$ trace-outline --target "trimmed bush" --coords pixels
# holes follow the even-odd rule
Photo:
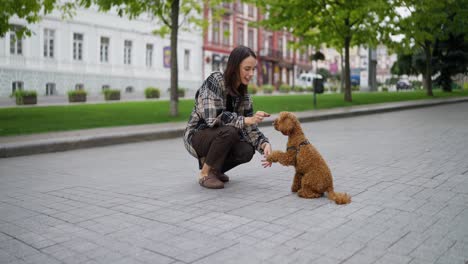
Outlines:
[[[410,80],[411,88],[416,89],[423,89],[423,85],[421,81],[415,80],[411,81]]]
[[[257,93],[259,88],[258,87],[256,84],[250,84],[248,87],[248,93],[253,95]]]
[[[294,86],[293,89],[293,91],[300,93],[304,92],[305,90],[305,88],[301,86]]]
[[[178,97],[181,98],[185,97],[185,95],[186,89],[181,87],[178,87],[177,91],[178,93]],[[171,92],[171,90],[170,86],[167,90],[167,92],[170,96]]]
[[[308,92],[314,92],[313,86],[308,86],[304,89]]]
[[[329,89],[331,92],[337,92],[338,88],[337,86],[330,86]]]
[[[116,89],[107,89],[103,91],[105,100],[107,101],[112,100],[120,100],[120,95],[121,97],[120,90]]]
[[[261,87],[261,91],[262,90],[264,94],[272,94],[274,89],[275,88],[271,85],[267,84],[266,85],[262,85]]]
[[[287,84],[281,84],[279,87],[279,92],[282,93],[289,93],[291,91],[291,87]]]
[[[145,97],[148,99],[149,98],[159,98],[160,96],[160,89],[155,87],[147,87],[144,92],[145,93]]]
[[[16,100],[15,100],[17,105],[28,105],[37,104],[37,92],[33,90],[17,90],[19,91],[15,91],[14,96]]]
[[[180,87],[178,87],[178,97],[181,98],[185,97],[185,94],[187,89]]]
[[[73,91],[68,91],[68,101],[71,102],[86,102],[87,96],[87,92],[84,90],[71,90]]]

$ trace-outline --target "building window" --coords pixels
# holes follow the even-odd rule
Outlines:
[[[212,29],[212,34],[213,34],[212,38],[213,38],[212,40],[214,44],[219,44],[220,40],[220,35],[219,22],[213,22]]]
[[[185,49],[184,56],[184,70],[189,71],[190,69],[190,50]]]
[[[54,58],[54,44],[55,34],[55,30],[49,29],[44,29],[44,53],[44,57],[49,58]]]
[[[110,89],[110,85],[102,85],[102,91],[109,90]]]
[[[283,39],[284,38],[280,37],[278,39],[278,48],[280,56],[282,56],[283,52]]]
[[[254,6],[252,4],[248,4],[248,16],[250,17],[254,17]]]
[[[17,35],[17,32],[21,30],[22,27],[17,25],[13,25],[12,29],[10,32],[10,54],[18,55],[22,55],[23,45],[23,40],[22,36],[20,39]]]
[[[57,93],[56,90],[56,84],[54,83],[47,83],[46,86],[46,96],[53,95],[55,95]]]
[[[75,85],[75,90],[84,90],[84,84],[80,83],[79,83]]]
[[[253,29],[249,29],[248,32],[248,48],[249,46],[252,50],[254,47],[254,31]]]
[[[124,64],[130,65],[131,63],[131,57],[132,45],[132,41],[128,40],[125,40],[124,43]]]
[[[244,45],[244,30],[242,26],[238,26],[238,35],[237,37],[238,43],[236,44],[240,45]]]
[[[16,81],[12,82],[12,94],[16,92],[14,91],[19,91],[23,90],[24,86],[24,85],[23,81]]]
[[[132,86],[129,86],[125,88],[125,92],[128,93],[133,93],[134,89]]]
[[[148,67],[152,67],[153,51],[153,45],[151,44],[147,44],[146,47],[146,66]]]
[[[272,55],[273,47],[273,37],[274,36],[270,35],[268,37],[268,56],[272,56],[273,54]]]
[[[82,61],[83,57],[83,34],[75,33],[73,35],[73,59],[75,60]]]
[[[239,12],[237,13],[243,14],[243,2],[242,4],[241,0],[237,0],[236,2],[237,2],[235,5],[235,9]]]
[[[104,63],[108,63],[109,61],[109,49],[110,39],[107,37],[101,37],[100,42],[101,40],[100,47],[100,61]]]
[[[229,24],[228,22],[224,22],[223,25],[223,45],[225,46],[229,46]]]

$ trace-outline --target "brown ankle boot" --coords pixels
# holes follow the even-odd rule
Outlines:
[[[204,187],[206,188],[213,189],[220,189],[224,188],[224,183],[216,177],[216,176],[211,170],[208,175],[203,177],[199,179],[199,184]]]

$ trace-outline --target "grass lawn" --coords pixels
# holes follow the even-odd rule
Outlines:
[[[22,107],[0,108],[0,136],[16,135],[58,131],[74,130],[101,127],[134,125],[182,121],[187,121],[193,106],[193,99],[184,99],[179,101],[179,117],[169,117],[169,101],[161,101],[123,102],[116,103],[86,104],[60,106]],[[318,109],[323,109],[347,106],[424,99],[430,99],[423,91],[412,91],[408,92],[385,92],[363,93],[353,93],[353,103],[345,103],[343,94],[325,94],[317,95]],[[300,94],[269,96],[253,96],[255,110],[261,110],[271,113],[277,113],[281,111],[302,111],[313,110],[313,95],[308,93]],[[458,90],[451,93],[445,93],[436,89],[434,98],[438,98],[458,96],[468,96],[468,90]]]

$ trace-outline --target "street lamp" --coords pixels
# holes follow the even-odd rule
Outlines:
[[[313,82],[313,106],[315,110],[317,104],[316,101],[316,94],[319,88],[318,80],[317,76],[318,72],[317,73],[318,64],[318,60],[325,60],[325,55],[319,51],[316,51],[313,55],[309,56],[312,61],[315,61],[314,75]]]

